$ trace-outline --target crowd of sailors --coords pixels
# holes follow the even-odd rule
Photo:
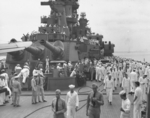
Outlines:
[[[104,86],[108,100],[109,104],[112,105],[113,101],[113,94],[117,89],[121,88],[120,96],[122,100],[121,114],[120,118],[130,118],[130,114],[131,104],[134,104],[133,118],[141,118],[140,110],[142,102],[146,100],[146,94],[148,94],[150,85],[150,64],[145,62],[136,61],[134,60],[116,57],[108,57],[109,62],[105,63],[100,60],[95,59],[91,60],[87,58],[80,61],[74,64],[70,62],[56,65],[57,66],[53,66],[53,77],[75,77],[78,75],[84,76],[88,80],[92,81],[96,81],[92,86],[93,92],[88,95],[87,102],[87,109],[86,113],[89,118],[100,118],[100,106],[104,104],[103,95],[98,91],[98,87],[97,83],[101,82]],[[19,64],[17,64],[12,75],[13,76],[8,75],[5,69],[1,69],[0,80],[0,106],[4,105],[12,99],[12,104],[15,108],[20,106],[20,98],[22,87],[26,82],[29,77],[30,73],[31,73],[32,77],[31,81],[32,93],[32,104],[36,104],[39,102],[46,102],[44,94],[44,88],[45,77],[44,72],[42,67],[40,66],[35,67],[32,72],[31,72],[29,64],[27,61],[22,68]],[[70,90],[67,95],[67,103],[62,99],[61,98],[59,104],[57,99],[54,99],[52,103],[52,109],[56,118],[63,117],[63,116],[67,109],[68,118],[71,114],[74,118],[79,105],[79,100],[77,92],[74,91],[74,85],[69,85]],[[60,99],[61,90],[57,89],[56,92],[56,98]],[[134,96],[133,102],[130,102],[129,98],[129,94]],[[61,108],[56,108],[58,106]],[[67,108],[65,105],[67,104]]]

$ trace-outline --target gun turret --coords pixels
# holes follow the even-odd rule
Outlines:
[[[39,42],[51,51],[53,55],[53,59],[63,59],[64,55],[64,44],[60,41],[56,41],[53,45],[49,42],[44,40],[42,40]]]
[[[24,50],[20,50],[22,51],[9,52],[8,54],[12,56],[12,57],[15,61],[19,61],[23,59],[24,57]],[[17,40],[13,38],[14,39],[11,39],[9,43],[16,43],[17,41]]]
[[[12,57],[15,61],[19,61],[23,59],[24,57],[24,50],[20,50],[22,51],[9,52],[8,54],[12,56]]]
[[[33,59],[37,59],[42,57],[44,56],[41,56],[43,53],[44,52],[42,48],[37,47],[33,46],[31,46],[25,49],[25,50],[32,54],[33,58]]]

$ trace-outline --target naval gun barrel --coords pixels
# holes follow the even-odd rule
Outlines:
[[[33,46],[31,46],[25,49],[25,50],[32,54],[34,56],[40,56],[42,54],[43,50],[41,48]]]
[[[49,5],[50,3],[50,1],[46,2],[41,2],[41,5]]]
[[[64,44],[60,41],[56,41],[53,45],[49,42],[44,40],[41,40],[40,43],[50,50],[52,52],[55,59],[57,58],[61,58],[62,59],[63,58],[64,48]]]

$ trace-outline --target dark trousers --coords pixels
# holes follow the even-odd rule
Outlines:
[[[90,72],[84,72],[87,80],[91,79],[90,78]]]
[[[89,107],[88,114],[88,118],[100,118],[100,112],[101,114],[100,108],[95,108]]]
[[[93,78],[93,80],[97,80],[95,79],[96,77],[96,71],[94,71]]]
[[[94,71],[90,71],[90,80],[95,80],[95,71],[93,70]]]

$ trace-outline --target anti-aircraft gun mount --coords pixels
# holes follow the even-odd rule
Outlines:
[[[88,35],[87,38],[84,37],[79,40],[81,41],[78,41],[75,47],[76,50],[78,50],[78,54],[80,59],[86,58],[90,58],[92,59],[94,58],[99,59],[103,57],[105,55],[101,53],[101,50],[104,49],[104,44],[102,40],[103,36],[104,35],[100,35],[96,34],[98,35],[91,34],[93,35]]]

